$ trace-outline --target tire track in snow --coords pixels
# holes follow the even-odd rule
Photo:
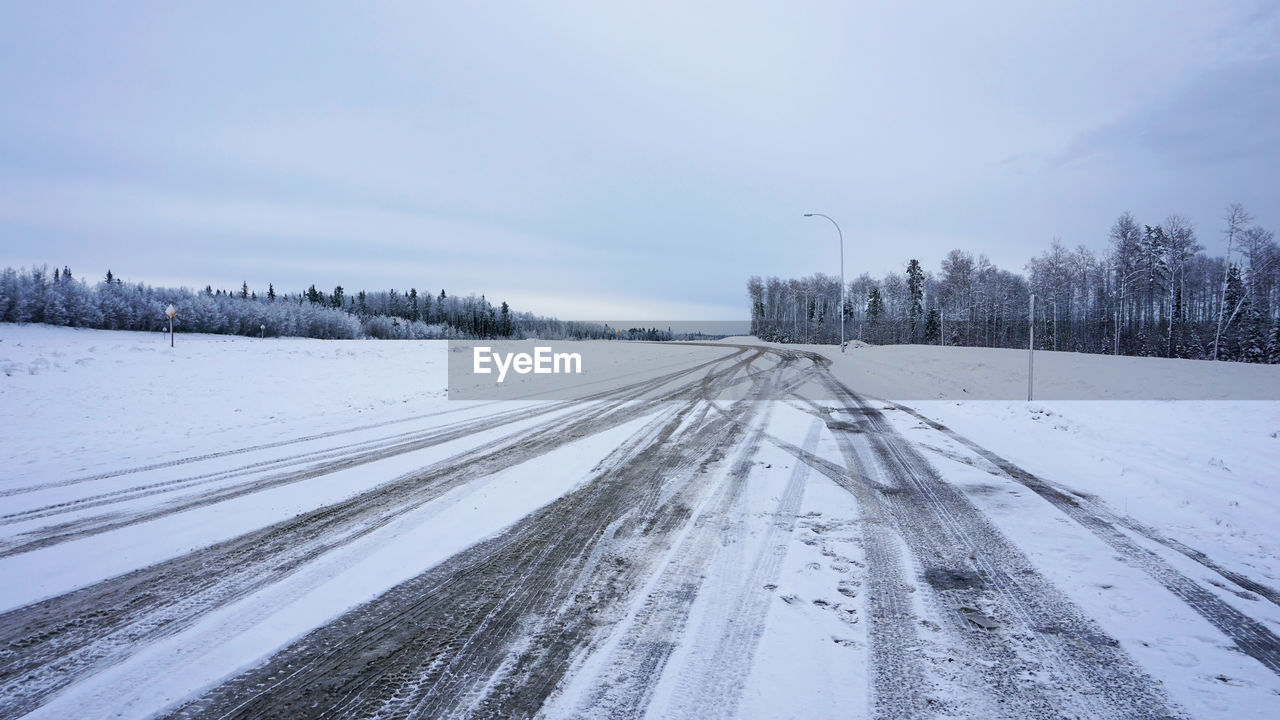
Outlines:
[[[875,493],[883,498],[886,514],[922,572],[921,584],[942,620],[946,641],[961,649],[970,675],[988,690],[990,702],[981,710],[984,715],[1014,717],[1057,717],[1082,711],[1099,718],[1166,718],[1180,715],[1158,687],[1099,626],[1042,577],[1026,557],[996,529],[962,494],[944,481],[882,414],[829,375],[826,384],[852,422],[836,420],[830,423],[841,445],[865,447],[854,457],[870,456],[883,487]],[[968,620],[964,607],[996,617],[1002,628],[993,632],[979,630]],[[971,549],[977,550],[973,558],[963,557]],[[875,670],[878,676],[883,664],[877,661]]]
[[[942,703],[927,692],[933,687],[921,659],[924,647],[917,633],[918,621],[912,608],[911,587],[906,581],[901,562],[900,544],[895,537],[879,492],[882,487],[871,480],[867,463],[870,453],[856,449],[845,433],[851,426],[828,416],[829,408],[800,394],[798,389],[812,378],[825,387],[831,380],[826,370],[831,361],[819,354],[772,347],[770,351],[792,359],[806,358],[812,365],[799,382],[785,383],[772,399],[785,402],[789,397],[799,398],[831,431],[846,467],[838,467],[806,450],[770,435],[764,435],[768,440],[821,472],[853,495],[859,507],[862,529],[857,538],[864,553],[866,568],[866,610],[868,617],[869,668],[872,709],[876,717],[899,718],[931,717]]]
[[[0,488],[0,497],[7,497],[157,470],[232,456],[304,443],[448,415],[496,404],[501,401],[477,402],[465,407],[422,414],[409,417],[323,432],[304,436],[250,446],[104,472],[91,475],[13,488]],[[676,371],[664,377],[669,378],[707,367],[725,358],[721,358]],[[610,391],[559,402],[556,406],[566,406],[590,399],[600,399]],[[497,422],[505,415],[524,414],[524,410],[513,410],[476,419]],[[698,343],[697,345],[719,349],[736,348],[738,355],[747,350],[743,347]],[[642,381],[629,387],[638,387],[649,381]]]
[[[227,480],[292,466],[356,455],[365,451],[375,452],[391,448],[401,443],[425,441],[434,444],[459,438],[471,433],[535,417],[559,408],[546,408],[531,412],[525,410],[479,418],[445,428],[418,430],[337,446],[332,446],[281,458],[263,460],[236,467],[179,478],[152,482],[79,497],[74,499],[0,515],[0,525],[4,525],[136,499],[220,480]],[[259,449],[253,448],[188,459],[155,467],[172,467]],[[51,483],[47,486],[29,488],[31,492],[73,483]],[[115,478],[125,473],[106,475]]]
[[[865,555],[866,573],[865,588],[873,716],[888,718],[932,717],[936,702],[928,694],[931,685],[926,682],[926,671],[921,660],[923,650],[898,548],[879,494],[864,479],[870,477],[863,457],[844,434],[842,426],[833,427],[829,419],[826,426],[831,430],[847,467],[832,479],[854,495],[859,507],[862,530],[857,537]]]
[[[572,419],[556,418],[512,437],[503,438],[392,481],[373,490],[223,543],[63,595],[0,615],[0,718],[8,718],[104,663],[116,662],[147,642],[189,628],[202,614],[283,578],[323,554],[366,535],[458,486],[513,466],[575,440],[617,426],[653,411],[673,398],[696,397],[706,380],[700,376],[660,397],[637,403],[621,397],[611,405],[587,407]]]
[[[758,401],[796,390],[822,372],[786,383],[789,361],[763,370],[752,365],[762,352],[755,348],[649,403],[623,398],[575,416],[576,425],[553,420],[478,455],[461,454],[419,473],[418,482],[390,493],[385,485],[360,497],[381,512],[395,513],[435,483],[469,482],[452,476],[480,461],[500,470],[512,452],[542,453],[611,424],[657,412],[655,420],[618,450],[591,481],[516,524],[281,649],[271,659],[173,710],[176,716],[255,717],[432,717],[443,716],[528,717],[544,710],[547,698],[572,670],[592,661],[622,629],[619,619],[648,578],[672,592],[650,646],[634,643],[633,693],[607,708],[627,718],[645,711],[700,586],[696,571],[715,559],[714,541],[733,536],[735,480],[697,471],[721,467],[726,450],[744,474],[755,442],[772,441],[852,492],[863,512],[873,711],[883,717],[931,716],[955,711],[934,688],[956,696],[990,716],[1056,717],[1078,712],[1111,718],[1131,709],[1135,718],[1177,713],[1118,648],[1057,593],[968,501],[947,485],[881,415],[844,388],[844,416],[831,417],[815,404],[839,444],[845,469],[763,433]],[[139,624],[170,615],[132,642],[143,645],[208,610],[209,594],[178,610],[185,582],[232,586],[257,582],[269,571],[287,575],[317,556],[292,556],[294,542],[321,553],[318,543],[340,547],[382,516],[348,510],[240,538],[239,554],[194,553],[172,573],[81,596],[83,606],[50,604],[47,617],[28,616],[35,624],[67,612],[81,616],[65,630],[109,650],[111,628],[89,612],[139,602]],[[944,678],[931,663],[939,645],[922,641],[913,598],[924,596],[946,623],[939,636],[963,654],[1003,663],[995,669]],[[712,667],[677,689],[681,705],[719,712],[711,694],[735,703],[733,677]],[[996,632],[977,631],[955,610],[959,603],[975,603],[1006,624]],[[924,569],[919,596],[905,579],[904,560]],[[721,392],[749,380],[752,386],[738,402],[717,401]],[[972,566],[954,555],[959,542],[981,547]],[[754,648],[749,621],[738,638],[725,638],[725,646]],[[693,654],[714,658],[734,655],[729,649],[694,644]],[[653,578],[660,559],[674,554],[683,567]],[[754,613],[754,599],[741,595],[733,613]],[[18,655],[55,641],[34,634]],[[6,616],[0,616],[0,670],[11,660],[3,654]],[[1020,669],[1040,674],[1040,680],[998,676]],[[79,674],[120,655],[91,657]],[[770,560],[762,554],[749,572],[767,572]],[[218,574],[243,561],[246,575]],[[769,350],[785,361],[805,354]]]
[[[768,526],[758,554],[740,583],[725,597],[717,600],[717,612],[712,621],[703,623],[679,682],[676,705],[681,716],[701,718],[735,718],[745,681],[750,673],[769,610],[775,598],[769,586],[776,586],[796,524],[811,466],[802,461],[794,466],[773,514],[775,519]],[[803,442],[802,450],[812,456],[824,425],[815,419]],[[728,564],[718,557],[724,575],[742,563]]]
[[[661,505],[653,504],[672,480],[695,485],[702,465],[712,461],[734,426],[711,422],[676,434],[683,421],[672,420],[631,462],[606,471],[591,484],[551,504],[508,531],[465,552],[321,628],[279,653],[269,662],[225,683],[174,712],[176,716],[267,717],[322,709],[331,717],[363,717],[376,713],[392,717],[444,716],[462,713],[496,717],[525,716],[536,710],[567,666],[569,655],[588,640],[595,615],[606,610],[634,585],[628,579],[644,568],[647,555],[667,540],[682,518],[676,494]],[[595,578],[586,584],[606,591],[585,609],[569,601],[568,589],[583,587],[583,572]],[[590,567],[594,546],[605,540],[621,561]],[[625,541],[603,535],[611,527],[620,532],[632,528]],[[720,391],[719,383],[702,383],[698,396]],[[493,675],[504,667],[513,675],[510,683]],[[529,649],[530,637],[549,641],[545,646]],[[636,508],[652,508],[649,518],[636,518]],[[682,419],[698,404],[690,402],[678,411]],[[736,367],[716,376],[726,379]]]
[[[450,410],[325,432],[268,443],[233,449],[116,470],[74,478],[13,488],[0,489],[0,497],[5,497],[65,487],[79,484],[146,472],[243,454],[293,445],[400,424],[463,411],[472,408],[459,408]]]
[[[410,441],[377,446],[370,450],[342,456],[328,462],[235,485],[177,498],[168,502],[125,512],[101,514],[31,530],[0,541],[0,558],[7,557],[152,520],[282,486],[319,477],[373,462],[420,450],[464,437],[479,430],[493,427],[486,418],[482,418],[455,428],[433,431]],[[677,371],[656,379],[594,394],[578,401],[569,401],[567,405],[576,406],[598,401],[616,404],[634,397],[652,384],[672,382],[724,361],[717,359]],[[501,414],[495,424],[505,424],[535,417],[563,408],[564,402],[548,408],[536,408]],[[574,417],[565,417],[559,422],[570,423]],[[577,411],[579,415],[592,411],[588,409]],[[67,511],[82,509],[73,506]],[[162,490],[143,494],[158,494]]]
[[[1254,658],[1274,673],[1280,674],[1280,638],[1264,625],[1228,604],[1207,588],[1182,573],[1154,552],[1138,545],[1116,526],[1126,527],[1150,539],[1185,555],[1244,589],[1277,603],[1277,595],[1274,590],[1220,566],[1202,553],[1165,537],[1161,533],[1130,518],[1119,516],[1099,504],[1060,489],[944,426],[906,407],[893,404],[965,446],[993,464],[1008,477],[1031,490],[1121,554],[1131,564],[1141,569],[1231,639],[1240,651]]]
[[[691,609],[705,578],[703,570],[714,553],[714,548],[731,529],[737,504],[755,452],[760,441],[764,420],[757,421],[754,412],[735,423],[727,423],[733,440],[747,434],[745,442],[738,440],[728,477],[719,476],[713,487],[696,486],[702,496],[701,502],[695,505],[695,497],[684,498],[684,504],[694,508],[677,541],[670,547],[657,572],[643,590],[645,597],[614,635],[605,666],[593,679],[594,686],[589,697],[571,712],[578,717],[631,718],[644,714],[670,657],[681,637]]]

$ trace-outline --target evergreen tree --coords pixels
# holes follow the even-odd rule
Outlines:
[[[1241,320],[1248,312],[1248,298],[1238,266],[1232,265],[1227,272],[1223,307],[1226,318],[1219,336],[1220,347],[1215,354],[1219,359],[1238,360],[1242,359],[1246,332],[1242,329],[1244,324]]]
[[[925,336],[923,342],[932,344],[938,342],[940,338],[940,313],[938,307],[931,307],[926,316],[924,334]]]
[[[884,311],[884,305],[882,295],[879,288],[872,286],[868,292],[868,298],[866,311],[868,323],[873,338],[878,338],[877,331],[879,321]]]
[[[331,302],[332,306],[340,309],[343,307],[344,295],[344,288],[340,285],[336,285],[333,291]]]
[[[1280,364],[1280,319],[1273,323],[1265,351],[1266,355],[1266,362],[1270,364]]]
[[[1245,323],[1243,344],[1240,360],[1251,363],[1262,363],[1267,361],[1266,347],[1267,343],[1267,330],[1264,320],[1255,308],[1251,308]]]
[[[1198,329],[1193,326],[1193,328],[1190,333],[1190,338],[1187,344],[1186,350],[1188,358],[1197,359],[1203,359],[1207,356],[1205,343]]]
[[[242,282],[242,288],[240,292],[240,299],[249,299],[249,290],[246,282]]]
[[[923,288],[924,278],[922,269],[918,260],[913,258],[909,262],[907,268],[908,311],[907,315],[908,327],[908,333],[910,341],[914,342],[916,338],[918,321],[923,313]]]
[[[273,302],[276,298],[276,294],[272,283],[269,283],[269,287],[268,289],[267,296],[268,300]]]

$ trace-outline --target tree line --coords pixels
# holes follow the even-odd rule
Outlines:
[[[1037,348],[1093,353],[1280,363],[1280,251],[1273,232],[1258,225],[1240,204],[1232,204],[1224,217],[1225,256],[1207,256],[1191,220],[1176,214],[1155,225],[1142,224],[1127,211],[1110,227],[1108,248],[1099,254],[1082,245],[1071,251],[1055,238],[1048,249],[1028,262],[1022,274],[998,268],[985,257],[957,249],[946,254],[936,273],[924,270],[917,258],[907,262],[903,273],[891,272],[878,280],[864,273],[847,285],[844,306],[840,305],[840,279],[822,274],[796,279],[750,277],[747,283],[752,332],[762,339],[781,342],[838,343],[842,320],[847,336],[875,344],[918,343],[990,347],[1027,347],[1029,318],[1035,324]],[[1035,317],[1030,318],[1030,295],[1036,295]]]
[[[279,294],[271,283],[261,295],[244,283],[239,290],[170,288],[124,281],[109,270],[100,281],[90,282],[73,275],[71,268],[0,269],[0,322],[37,323],[87,328],[151,331],[167,328],[164,310],[170,303],[178,309],[174,331],[257,336],[292,336],[331,339],[374,338],[432,339],[507,338],[577,339],[615,337],[616,331],[602,324],[566,321],[515,311],[505,302],[496,307],[482,296],[420,293],[416,289],[347,293],[341,285],[326,293],[313,285],[303,292]]]

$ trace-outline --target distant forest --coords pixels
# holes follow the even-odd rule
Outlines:
[[[1144,225],[1126,211],[1110,228],[1108,250],[1100,255],[1083,246],[1069,251],[1058,239],[1026,265],[1026,275],[998,268],[985,257],[957,249],[946,254],[937,274],[925,270],[917,259],[908,260],[903,273],[892,272],[878,280],[865,273],[848,284],[843,314],[846,337],[876,344],[915,343],[1008,348],[1028,346],[1029,295],[1036,294],[1035,331],[1036,348],[1108,354],[1280,363],[1280,252],[1272,232],[1257,225],[1241,205],[1233,204],[1227,210],[1223,231],[1227,256],[1205,256],[1191,220],[1175,215],[1156,225]],[[747,284],[753,334],[764,340],[805,343],[837,343],[840,337],[840,278],[819,274],[801,279],[750,278]]]
[[[109,270],[103,278],[90,282],[73,275],[70,267],[56,268],[51,272],[44,266],[28,270],[7,268],[0,272],[0,322],[27,322],[87,328],[151,331],[166,328],[165,308],[172,303],[177,309],[174,331],[255,336],[293,336],[333,339],[368,338],[393,339],[539,338],[550,339],[576,339],[616,337],[619,333],[603,324],[566,321],[513,311],[505,301],[496,307],[482,296],[452,296],[441,290],[438,295],[411,290],[348,293],[341,285],[326,293],[313,285],[301,293],[279,293],[271,284],[261,293],[243,283],[238,290],[167,288],[123,281]]]

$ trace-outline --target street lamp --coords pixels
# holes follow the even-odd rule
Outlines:
[[[842,232],[838,224],[835,220],[825,214],[817,213],[805,213],[803,217],[821,217],[830,220],[837,230],[840,244],[841,289],[841,295],[839,312],[841,335],[841,352],[845,353],[845,336],[844,327],[845,321],[844,317],[845,303],[845,287],[843,253],[843,241]]]

